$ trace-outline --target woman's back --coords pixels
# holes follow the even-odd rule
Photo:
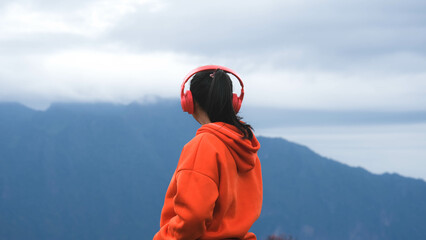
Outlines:
[[[202,76],[195,81],[191,81],[191,91],[194,91],[194,109],[192,113],[195,119],[202,124],[193,139],[184,146],[182,153],[166,194],[160,222],[161,230],[154,236],[154,240],[170,239],[183,239],[187,240],[204,239],[236,239],[253,240],[257,237],[248,231],[260,214],[262,203],[262,184],[261,167],[257,152],[260,146],[249,125],[240,121],[236,114],[239,108],[235,108],[235,94],[232,101],[232,86],[226,94],[211,94],[212,90],[216,91],[228,88],[215,86],[216,85],[230,84],[230,78],[224,73],[217,74],[228,78],[215,79],[214,73],[204,72]],[[217,121],[223,118],[227,122]],[[208,97],[212,99],[199,99]],[[182,105],[185,111],[184,102]],[[223,105],[218,107],[219,103]]]

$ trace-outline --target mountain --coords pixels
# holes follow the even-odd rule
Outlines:
[[[188,114],[182,112],[177,101],[166,100],[153,104],[142,105],[86,104],[55,104],[45,111],[36,111],[14,103],[0,103],[0,240],[25,239],[106,239],[151,239],[159,227],[159,219],[165,192],[184,144],[192,138],[199,126]],[[290,234],[300,240],[345,239],[426,239],[426,183],[422,180],[408,178],[393,174],[374,175],[361,168],[354,168],[320,156],[306,147],[278,138],[259,137],[261,148],[259,154],[262,164],[264,183],[264,203],[261,216],[252,229],[261,240],[271,233],[283,233]]]

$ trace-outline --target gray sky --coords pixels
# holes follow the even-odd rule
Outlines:
[[[1,0],[0,8],[0,101],[16,101],[31,107],[42,109],[48,107],[50,103],[61,101],[129,103],[135,101],[150,101],[156,97],[179,97],[182,80],[188,71],[201,65],[214,64],[227,66],[237,71],[243,79],[246,93],[243,105],[256,109],[290,109],[290,112],[280,112],[279,118],[290,123],[282,126],[271,120],[275,125],[261,126],[259,134],[279,136],[308,145],[323,154],[355,166],[364,166],[376,172],[401,170],[405,175],[426,178],[426,160],[424,124],[420,123],[426,109],[426,0],[359,0],[355,1],[325,0],[202,1],[140,0],[82,0],[70,1],[40,0]],[[313,118],[328,125],[310,123],[291,125],[308,119],[314,110]],[[355,124],[349,112],[358,112],[359,124]],[[396,116],[397,121],[377,121],[377,117],[387,120],[388,116]],[[399,137],[405,141],[401,148],[392,140]],[[286,118],[294,110],[303,112],[293,118]],[[330,112],[338,112],[333,121],[329,121]],[[405,122],[397,119],[414,118],[418,120]],[[384,115],[370,115],[375,112],[385,112]],[[404,118],[404,112],[412,112]]]
[[[270,0],[260,1],[195,1],[143,0],[103,1],[3,0],[0,6],[0,101],[18,101],[34,107],[43,108],[53,101],[110,101],[123,103],[142,101],[155,95],[166,97],[178,97],[182,77],[192,68],[206,64],[220,64],[233,68],[242,76],[246,86],[246,104],[254,106],[269,106],[281,108],[366,110],[426,110],[426,43],[426,2],[421,0],[395,1],[374,0],[342,1],[333,0],[283,1]]]

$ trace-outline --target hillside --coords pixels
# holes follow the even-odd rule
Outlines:
[[[194,136],[198,125],[188,114],[181,112],[178,101],[163,101],[152,105],[131,104],[126,106],[109,104],[56,104],[45,111],[35,111],[15,103],[0,103],[0,240],[23,239],[151,239],[158,227],[163,198],[183,145]],[[288,233],[302,240],[317,239],[426,239],[426,185],[424,181],[402,177],[394,174],[375,175],[361,168],[354,168],[320,156],[306,147],[282,139],[258,137],[262,147],[259,155],[262,162],[264,181],[264,204],[262,214],[252,229],[262,240],[270,233]]]

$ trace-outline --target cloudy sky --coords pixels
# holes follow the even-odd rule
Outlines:
[[[426,110],[426,2],[421,0],[359,0],[355,1],[321,0],[204,1],[138,0],[87,0],[65,1],[43,0],[2,0],[0,6],[0,101],[17,101],[34,108],[44,109],[52,102],[65,101],[93,102],[102,101],[124,103],[149,100],[155,96],[168,97],[178,97],[182,79],[188,71],[200,65],[211,64],[225,65],[234,69],[242,76],[246,87],[245,106],[324,111],[415,112]],[[426,159],[426,152],[416,160]]]

